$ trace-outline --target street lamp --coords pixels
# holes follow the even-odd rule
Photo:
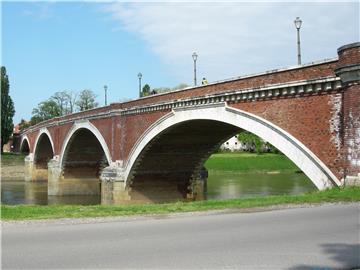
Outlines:
[[[105,99],[105,106],[107,106],[107,89],[108,89],[107,85],[104,85]]]
[[[141,96],[141,85],[142,73],[139,72],[138,74],[139,82],[139,99]]]
[[[301,59],[300,42],[300,30],[302,22],[302,20],[298,17],[296,17],[296,19],[294,21],[295,26],[297,30],[297,43],[298,59],[298,65],[301,65]]]
[[[194,63],[194,83],[195,87],[197,85],[196,72],[196,63],[198,55],[197,55],[195,51],[192,55],[192,56]]]

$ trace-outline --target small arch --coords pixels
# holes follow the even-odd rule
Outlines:
[[[69,143],[69,142],[75,133],[80,129],[85,129],[90,131],[96,138],[100,144],[105,154],[108,164],[111,164],[112,160],[111,155],[106,142],[99,130],[92,124],[88,121],[83,121],[79,122],[76,122],[67,134],[63,143],[60,155],[60,159],[59,161],[62,167],[65,151]]]
[[[332,186],[339,186],[340,182],[321,160],[304,145],[290,134],[272,123],[262,118],[250,113],[230,107],[224,103],[218,105],[208,106],[210,105],[198,106],[194,109],[184,108],[178,108],[161,118],[146,130],[133,147],[125,165],[125,169],[124,178],[127,184],[131,178],[138,159],[148,145],[164,131],[174,126],[187,121],[198,120],[209,120],[227,124],[250,132],[264,139],[273,145],[283,153],[291,160],[305,173],[318,189],[322,190]]]
[[[55,151],[54,146],[54,145],[51,134],[50,133],[47,128],[41,128],[36,138],[34,146],[34,151],[32,152],[36,153],[38,145],[39,145],[39,140],[40,140],[42,136],[46,135],[48,139],[51,146],[52,152],[54,156]]]
[[[107,167],[111,162],[110,154],[105,141],[99,131],[90,123],[86,121],[86,122],[75,123],[71,130],[68,133],[64,141],[59,162],[61,163],[63,184],[66,194],[71,195],[78,195],[82,194],[95,195],[100,194],[100,181],[99,177],[103,168]]]
[[[34,151],[34,163],[36,167],[36,169],[42,169],[47,170],[47,163],[53,158],[54,154],[54,150],[52,141],[50,135],[49,137],[49,132],[44,131],[40,131],[38,136],[36,140]],[[48,174],[44,171],[44,175]]]
[[[26,135],[22,137],[20,145],[20,153],[27,155],[30,153],[30,146],[28,137]]]

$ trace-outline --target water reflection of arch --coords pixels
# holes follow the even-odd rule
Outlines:
[[[253,114],[237,109],[229,107],[225,104],[211,105],[199,106],[195,108],[177,108],[157,121],[144,132],[132,149],[125,165],[125,173],[124,178],[127,183],[136,176],[139,160],[144,160],[151,150],[152,145],[161,140],[161,136],[169,130],[185,123],[191,123],[191,121],[212,121],[229,125],[248,131],[262,138],[276,147],[298,166],[310,179],[315,185],[320,190],[333,186],[339,186],[340,182],[321,160],[304,145],[289,133],[270,122]],[[208,129],[206,132],[212,131]],[[178,147],[182,147],[179,143]]]

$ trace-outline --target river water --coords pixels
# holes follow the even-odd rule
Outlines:
[[[253,197],[270,195],[291,194],[299,194],[317,189],[308,178],[303,173],[282,173],[272,174],[246,173],[232,173],[220,171],[210,171],[207,183],[207,190],[206,197],[208,200],[213,199],[227,199]],[[25,182],[23,178],[14,179],[2,179],[1,184],[1,202],[4,204],[37,204],[41,205],[52,204],[81,204],[85,205],[96,204],[100,204],[100,195],[53,196],[47,196],[47,182]]]

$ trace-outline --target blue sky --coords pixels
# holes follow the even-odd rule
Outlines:
[[[301,33],[303,63],[334,57],[339,46],[349,43],[359,41],[359,2],[355,2],[300,2],[296,3],[278,2],[210,2],[163,2],[159,3],[139,2],[2,2],[2,65],[6,66],[11,84],[10,92],[15,104],[16,114],[13,122],[18,123],[21,118],[29,119],[33,108],[40,102],[50,97],[54,92],[65,90],[79,91],[85,89],[91,89],[97,94],[99,103],[104,104],[103,85],[108,85],[108,101],[113,102],[136,98],[138,93],[138,71],[143,73],[143,84],[148,83],[153,87],[172,87],[180,83],[192,84],[192,51],[198,52],[198,77],[206,76],[209,82],[272,69],[296,65],[296,32],[293,21],[299,15],[303,21]]]

